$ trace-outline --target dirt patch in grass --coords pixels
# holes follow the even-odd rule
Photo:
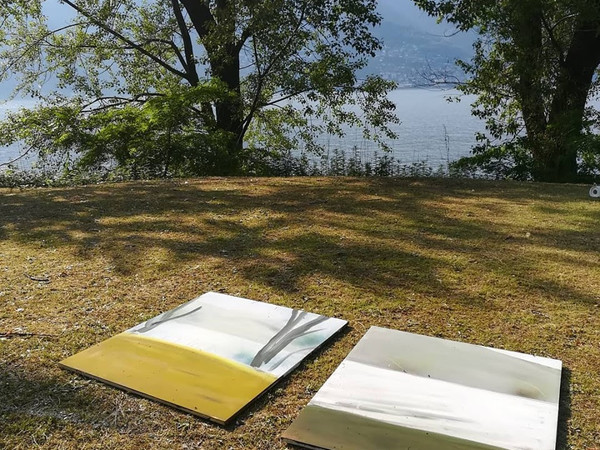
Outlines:
[[[77,188],[0,191],[0,447],[27,448],[34,446],[69,448],[285,448],[279,437],[367,329],[374,325],[562,359],[564,368],[558,448],[591,449],[600,444],[600,202],[587,198],[587,186],[482,182],[476,180],[308,179],[212,179],[103,185]],[[351,329],[225,428],[58,369],[57,361],[209,290],[222,292],[348,319]]]

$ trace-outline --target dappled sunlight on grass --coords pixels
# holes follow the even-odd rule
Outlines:
[[[8,447],[33,444],[27,433],[14,431],[30,417],[38,394],[47,399],[52,385],[67,387],[80,378],[57,369],[56,361],[207,291],[214,290],[349,319],[351,331],[246,413],[232,429],[223,429],[156,404],[90,382],[78,388],[79,399],[72,405],[62,397],[34,413],[48,421],[41,442],[75,448],[82,442],[108,442],[108,446],[143,447],[149,442],[166,448],[197,441],[206,448],[282,448],[278,436],[367,328],[376,325],[562,359],[570,372],[571,398],[564,393],[562,441],[583,449],[600,440],[597,412],[600,408],[600,272],[598,268],[600,249],[600,202],[588,199],[586,186],[443,180],[301,178],[297,179],[207,179],[0,192],[0,299],[5,307],[0,319],[0,333],[12,334],[2,345],[1,371],[16,375],[8,388],[11,400],[0,411],[9,424],[0,430]],[[123,411],[114,416],[115,426],[107,424],[117,398],[124,401]],[[79,417],[78,421],[61,418],[64,411]]]

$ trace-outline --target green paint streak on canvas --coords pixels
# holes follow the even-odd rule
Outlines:
[[[214,419],[220,422],[225,422],[248,403],[272,384],[277,379],[273,375],[265,373],[228,359],[188,347],[141,335],[125,332],[62,361],[63,366],[122,387]]]
[[[285,432],[282,437],[292,443],[308,445],[312,447],[329,449],[360,450],[372,448],[424,450],[500,450],[497,447],[431,432],[403,427],[349,413],[321,407],[308,405],[299,416]]]

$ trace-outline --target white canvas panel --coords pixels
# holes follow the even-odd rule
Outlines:
[[[217,293],[210,292],[131,328],[61,362],[63,367],[202,416],[220,423],[227,423],[242,409],[297,366],[306,357],[322,345],[345,325],[346,321],[297,310]]]
[[[126,331],[168,341],[218,355],[254,367],[278,377],[284,376],[295,367],[313,350],[345,325],[346,321],[279,306],[213,292],[209,292],[175,309],[135,326]],[[256,356],[269,342],[279,332],[289,325],[293,325],[271,357],[256,365]]]
[[[444,448],[453,449],[477,449],[550,450],[555,448],[558,416],[561,367],[561,361],[386,329],[372,327],[335,371],[284,435],[288,441],[316,448],[358,448],[372,447],[426,449]]]

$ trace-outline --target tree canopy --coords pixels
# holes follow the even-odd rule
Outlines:
[[[366,136],[380,142],[393,135],[386,125],[395,121],[394,106],[385,96],[393,84],[375,76],[359,80],[356,74],[382,45],[370,31],[382,20],[376,12],[376,0],[150,0],[143,2],[129,0],[2,1],[0,12],[0,80],[15,76],[19,81],[15,92],[43,100],[35,110],[10,115],[0,127],[0,144],[16,143],[90,168],[117,162],[118,167],[155,176],[173,173],[230,175],[243,172],[247,159],[260,153],[269,154],[290,150],[302,141],[308,149],[319,151],[316,136],[322,133],[344,134],[343,124],[362,125]]]
[[[475,148],[473,157],[462,160],[458,167],[466,168],[473,167],[508,177],[546,181],[574,181],[598,172],[600,165],[600,143],[593,131],[597,124],[597,111],[586,107],[586,102],[598,92],[597,70],[600,63],[600,3],[592,0],[484,0],[475,2],[466,0],[415,0],[415,3],[433,15],[445,18],[463,30],[474,29],[480,34],[475,46],[475,56],[470,62],[458,62],[469,76],[469,80],[460,86],[463,92],[479,95],[473,106],[473,113],[486,120],[488,137],[480,136],[481,145]]]

